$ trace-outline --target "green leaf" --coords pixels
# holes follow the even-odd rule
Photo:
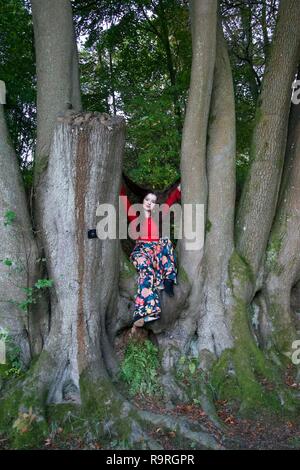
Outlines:
[[[190,362],[189,365],[189,370],[192,375],[195,373],[196,369],[196,364],[192,362]]]
[[[13,263],[11,259],[5,258],[7,259],[2,260],[4,265],[8,266],[12,266]]]
[[[5,212],[4,219],[4,224],[5,226],[10,225],[12,224],[16,217],[16,213],[13,211],[9,210]]]

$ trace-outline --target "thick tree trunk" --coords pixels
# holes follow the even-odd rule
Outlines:
[[[106,320],[116,308],[117,297],[115,291],[119,275],[119,240],[91,240],[87,238],[87,229],[96,225],[96,204],[104,202],[116,205],[121,173],[124,141],[124,121],[120,118],[111,118],[107,115],[76,115],[70,114],[69,118],[60,118],[55,131],[48,167],[41,179],[43,190],[40,201],[42,212],[43,239],[48,265],[49,276],[54,280],[54,287],[51,294],[51,328],[44,350],[58,358],[58,369],[55,373],[56,379],[51,387],[51,396],[53,400],[62,401],[64,384],[71,381],[78,390],[78,398],[80,401],[79,380],[83,371],[90,370],[95,377],[103,375],[105,354],[101,349],[106,343]]]
[[[31,227],[29,212],[26,202],[26,197],[22,179],[16,156],[11,144],[6,124],[3,105],[0,104],[0,208],[1,212],[0,221],[0,294],[0,327],[7,330],[21,350],[22,362],[27,365],[30,360],[30,353],[28,333],[28,311],[22,309],[16,305],[25,301],[27,296],[22,289],[30,287],[34,284],[35,280],[34,276],[36,261],[39,256]],[[16,216],[10,225],[5,225],[7,211],[13,211]],[[5,264],[5,260],[12,261],[12,266]]]
[[[33,369],[31,369],[22,385],[22,392],[17,405],[24,406],[31,401],[36,414],[40,416],[40,431],[42,435],[45,423],[43,416],[46,403],[72,403],[86,405],[93,393],[93,387],[98,387],[99,399],[108,400],[109,378],[105,363],[106,331],[106,319],[116,307],[117,296],[114,296],[119,274],[119,240],[92,240],[87,238],[87,230],[96,225],[96,211],[97,203],[107,202],[116,205],[121,173],[124,142],[124,120],[120,118],[111,118],[107,115],[88,114],[84,115],[69,112],[65,117],[59,118],[55,129],[47,168],[40,180],[43,190],[40,196],[42,239],[46,255],[48,272],[55,285],[51,288],[51,319],[50,330],[41,354]]]
[[[228,55],[215,0],[193,0],[191,4],[193,59],[189,98],[183,134],[181,167],[183,204],[204,204],[206,224],[205,246],[191,251],[187,234],[179,244],[180,258],[179,275],[174,298],[162,297],[162,319],[147,326],[155,335],[162,354],[162,383],[169,402],[197,398],[218,426],[218,420],[213,406],[212,391],[220,398],[237,400],[244,410],[292,408],[295,404],[293,395],[287,392],[282,383],[281,356],[295,336],[294,310],[300,305],[299,216],[299,197],[297,185],[300,176],[299,129],[299,105],[291,108],[289,126],[285,125],[290,108],[290,86],[299,60],[300,28],[295,18],[296,0],[281,1],[278,22],[259,101],[252,149],[253,161],[240,204],[236,224],[236,250],[234,242],[235,164],[235,119],[232,77]],[[39,232],[39,242],[47,260],[47,274],[55,283],[50,292],[49,304],[39,305],[30,330],[35,339],[34,352],[41,352],[36,362],[13,390],[7,389],[0,405],[0,430],[8,428],[16,446],[32,445],[47,435],[48,429],[46,419],[68,408],[80,427],[98,437],[124,439],[135,445],[144,440],[149,448],[160,448],[159,444],[151,440],[145,430],[149,423],[172,429],[178,425],[178,432],[200,447],[218,448],[215,440],[209,437],[203,427],[182,420],[139,411],[125,399],[114,384],[119,368],[113,345],[117,335],[130,325],[137,273],[122,251],[118,239],[87,239],[87,230],[96,225],[96,205],[103,202],[117,206],[122,167],[125,127],[123,118],[103,114],[66,111],[70,102],[76,110],[80,108],[78,77],[70,3],[64,0],[51,2],[32,0],[37,51],[39,124],[35,181],[35,222]],[[3,117],[0,113],[0,164],[8,176],[7,181],[1,181],[3,208],[8,207],[5,197],[12,185],[19,188],[18,173],[13,166]],[[10,426],[20,412],[28,412],[31,406],[37,433],[19,433]],[[181,383],[176,374],[180,365],[185,364],[188,375],[190,360],[197,360],[197,376],[189,387]],[[6,198],[20,204],[20,218],[31,232],[22,193]],[[17,334],[23,327],[13,310]],[[272,383],[273,391],[266,391],[262,379]],[[5,239],[12,252],[21,248]],[[56,20],[48,24],[46,12]],[[285,151],[286,161],[282,179],[283,155]],[[35,242],[30,238],[34,254]]]
[[[291,307],[291,295],[293,287],[297,285],[300,278],[300,241],[299,237],[300,223],[300,195],[299,191],[300,171],[300,105],[292,104],[290,113],[288,143],[286,151],[284,172],[282,180],[281,194],[266,253],[265,268],[265,277],[262,292],[257,297],[263,317],[261,335],[265,345],[269,347],[274,346],[282,353],[291,351],[292,341],[297,338],[297,330],[299,326],[295,313]]]
[[[172,376],[177,360],[183,355],[190,355],[200,358],[201,366],[206,367],[226,349],[232,346],[231,322],[226,310],[228,291],[227,285],[228,277],[228,262],[233,250],[233,231],[235,188],[235,120],[233,86],[229,60],[220,22],[217,31],[217,53],[215,66],[208,135],[207,152],[201,157],[205,160],[200,168],[199,161],[194,169],[193,178],[204,181],[206,177],[205,165],[207,164],[207,175],[209,186],[215,190],[208,193],[207,230],[205,241],[204,255],[202,259],[196,255],[191,269],[195,270],[191,294],[187,299],[187,304],[174,326],[169,325],[168,329],[158,337],[159,343],[164,352],[163,363],[166,376],[164,382],[172,398],[178,396],[183,398],[174,382]],[[191,177],[189,165],[185,162],[182,169],[182,182],[190,188]],[[188,154],[183,150],[182,159],[196,159],[200,157],[194,153]],[[207,408],[206,391],[203,387],[201,401]],[[193,152],[200,147],[198,138],[193,143]],[[183,249],[181,260],[185,261],[186,253]],[[194,32],[194,44],[200,44],[197,39]],[[179,282],[188,282],[183,275]],[[197,67],[203,68],[200,58]],[[206,34],[202,29],[196,34]],[[194,128],[195,138],[198,130]],[[197,125],[197,118],[192,125]],[[203,188],[200,196],[204,197]],[[209,31],[214,29],[210,24]],[[180,265],[180,272],[184,271]],[[197,69],[193,72],[197,75]],[[198,113],[204,111],[198,109]],[[188,169],[187,175],[184,169]]]
[[[205,349],[218,356],[221,352],[232,344],[230,328],[225,315],[226,281],[228,276],[227,271],[228,262],[233,250],[233,227],[235,188],[235,124],[233,87],[229,60],[220,24],[219,25],[217,39],[217,52],[208,137],[207,166],[207,174],[210,187],[216,188],[216,192],[210,192],[208,197],[207,226],[204,255],[201,265],[202,269],[201,274],[198,278],[198,286],[193,285],[193,293],[188,299],[188,306],[175,327],[179,331],[185,331],[190,340],[184,343],[184,351],[197,330],[196,341],[194,347],[199,351]],[[194,325],[192,329],[189,328],[192,320]],[[174,332],[172,331],[166,335],[172,336]],[[223,194],[220,200],[219,194]]]
[[[44,258],[44,249],[40,235],[42,228],[42,209],[40,202],[43,192],[39,180],[47,166],[51,140],[57,116],[61,115],[68,109],[81,110],[81,104],[78,61],[76,40],[73,23],[71,4],[69,0],[54,0],[50,2],[46,0],[31,0],[32,9],[35,43],[37,70],[37,142],[35,151],[34,172],[34,196],[33,205],[34,227],[39,248],[39,257]],[[35,340],[32,347],[35,354],[39,354],[49,332],[50,312],[49,299],[44,295],[34,308],[30,326],[32,336]],[[38,274],[39,279],[48,275],[45,266]]]
[[[240,401],[242,410],[253,411],[253,405],[277,408],[283,402],[288,406],[293,406],[293,399],[284,388],[279,371],[270,364],[267,356],[258,348],[253,335],[252,316],[251,295],[256,279],[256,273],[234,249],[233,228],[235,189],[235,174],[234,170],[235,152],[234,99],[230,66],[222,34],[219,30],[217,37],[217,52],[208,140],[205,144],[207,148],[207,157],[200,153],[201,141],[196,139],[197,119],[190,120],[189,109],[186,118],[186,127],[192,134],[188,143],[193,149],[192,153],[187,153],[187,134],[183,134],[182,171],[182,187],[194,188],[194,203],[196,201],[198,181],[202,181],[202,198],[204,193],[206,172],[209,186],[205,244],[203,253],[194,253],[193,261],[187,262],[189,255],[182,244],[181,263],[193,283],[191,293],[187,299],[188,305],[182,312],[175,324],[159,335],[158,340],[163,351],[164,383],[172,399],[185,399],[186,395],[174,378],[179,358],[183,355],[197,357],[201,368],[211,369],[210,378],[220,396],[229,397]],[[281,14],[269,67],[265,81],[271,80],[269,74],[274,73],[275,63],[280,48],[286,51],[285,59],[291,82],[295,67],[299,40],[294,38],[293,33],[299,34],[294,18],[291,26],[288,12],[283,8]],[[266,111],[267,121],[259,122],[253,138],[259,136],[259,126],[263,128],[263,135],[269,135],[274,126],[278,126],[278,142],[272,159],[280,159],[280,151],[285,148],[286,133],[279,124],[289,111],[290,88],[280,73],[277,86],[283,86],[284,90],[279,92],[280,98],[273,106],[279,106],[275,116]],[[274,384],[274,394],[269,398],[259,381],[262,376]],[[206,387],[200,384],[202,405],[213,415]],[[264,160],[269,154],[267,147],[261,149],[262,167],[267,171],[269,163]],[[198,42],[193,35],[194,54],[204,29],[198,33]],[[206,57],[205,52],[198,65],[199,75]],[[253,247],[256,241],[247,237],[247,243]],[[272,172],[277,175],[279,185],[281,170],[277,174],[271,165]],[[263,210],[260,222],[265,232]],[[259,239],[260,228],[256,227],[257,244]],[[197,116],[195,103],[193,103],[193,117]],[[253,179],[262,175],[256,167],[257,175],[253,174]],[[252,261],[258,260],[256,253],[251,251],[254,257]],[[201,102],[199,89],[196,102]],[[203,6],[206,2],[198,2],[197,7]],[[288,45],[282,43],[284,34]],[[256,199],[257,194],[253,192],[250,197]],[[197,63],[197,57],[193,61],[193,68]],[[260,189],[264,195],[264,183]],[[273,85],[272,92],[275,98],[275,90]],[[275,187],[275,183],[271,188],[271,194]],[[194,22],[197,17],[194,11]],[[281,113],[279,121],[277,113]],[[191,201],[183,198],[183,202]]]
[[[205,241],[205,249],[203,263],[204,286],[197,331],[199,352],[206,349],[218,357],[226,349],[232,347],[233,341],[231,333],[231,320],[226,311],[226,306],[228,295],[228,263],[234,249],[233,238],[235,191],[235,104],[231,68],[226,45],[222,30],[221,21],[219,21],[217,32],[217,51],[210,117],[209,136],[207,152],[207,172],[209,188],[207,216],[207,231]]]
[[[49,276],[55,281],[51,293],[51,320],[50,331],[42,352],[37,361],[17,387],[3,396],[0,411],[0,432],[5,426],[9,428],[20,411],[27,412],[32,407],[31,413],[34,417],[34,428],[28,433],[9,432],[15,447],[33,446],[46,437],[48,431],[45,415],[49,418],[60,412],[64,413],[64,406],[68,405],[73,417],[79,420],[82,432],[88,432],[96,439],[107,439],[109,443],[112,438],[128,441],[128,445],[145,447],[155,449],[162,447],[147,434],[148,426],[159,424],[168,429],[178,426],[178,433],[201,448],[221,448],[204,427],[187,421],[138,411],[117,391],[111,380],[114,352],[107,330],[111,318],[118,307],[119,254],[120,248],[118,239],[87,239],[87,229],[96,225],[96,209],[98,204],[108,203],[117,208],[123,156],[125,129],[123,118],[94,113],[78,114],[69,112],[65,117],[59,118],[55,130],[47,169],[40,179],[45,191],[40,202],[43,209],[42,236],[48,263]]]
[[[215,61],[216,45],[217,2],[212,0],[191,1],[192,40],[193,44],[193,55],[189,95],[183,131],[181,157],[182,204],[183,212],[186,204],[192,204],[194,209],[196,204],[203,204],[206,208],[207,194],[206,153],[208,121]],[[185,232],[187,228],[195,230],[195,225],[186,220],[183,224],[183,239],[179,241],[179,285],[187,285],[188,303],[184,307],[178,320],[163,331],[159,338],[159,344],[163,351],[164,382],[172,397],[183,397],[172,376],[175,365],[181,355],[188,352],[191,340],[197,328],[197,322],[199,314],[199,302],[201,298],[201,279],[200,272],[203,253],[203,247],[191,250]]]

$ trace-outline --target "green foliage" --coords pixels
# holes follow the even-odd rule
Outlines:
[[[33,184],[34,170],[34,165],[32,164],[28,164],[28,165],[22,168],[22,175],[25,189],[28,191],[32,188]]]
[[[180,385],[184,389],[190,403],[191,402],[197,406],[202,406],[202,399],[208,395],[214,400],[216,396],[216,391],[213,386],[209,373],[200,366],[200,357],[196,357],[190,354],[187,355],[182,355],[179,359],[176,365],[176,379]]]
[[[5,266],[12,266],[12,264],[13,264],[11,259],[5,258],[7,259],[1,260],[0,261],[2,261]]]
[[[169,186],[179,176],[180,143],[189,83],[192,53],[188,2],[181,0],[135,0],[90,2],[86,0],[71,0],[77,36],[85,37],[85,43],[80,42],[80,71],[83,108],[90,111],[97,111],[123,115],[127,122],[127,134],[124,165],[125,172],[137,183],[159,189]],[[6,83],[8,92],[6,110],[9,129],[22,171],[25,188],[30,191],[33,181],[33,166],[30,161],[36,136],[36,80],[34,40],[29,0],[0,0],[0,59],[1,77]],[[229,5],[222,0],[220,4],[222,17],[228,28],[225,32],[232,69],[235,95],[237,138],[237,200],[240,195],[249,168],[251,139],[255,122],[255,109],[269,46],[261,32],[261,23],[253,20],[261,16],[262,5],[241,3]],[[267,2],[266,7],[269,43],[275,26],[276,12]]]
[[[277,259],[282,245],[282,241],[283,235],[273,234],[272,238],[271,239],[268,244],[266,252],[266,265],[269,270],[278,270],[278,266]]]
[[[210,220],[208,218],[206,221],[205,228],[205,232],[207,233],[211,230],[212,224]]]
[[[182,355],[179,360],[176,366],[176,379],[186,386],[189,395],[195,405],[199,405],[201,403],[199,398],[202,394],[202,390],[204,385],[210,389],[213,395],[215,395],[215,391],[210,381],[207,373],[200,367],[200,363],[199,358],[191,355]]]
[[[129,107],[131,117],[128,124],[128,143],[126,147],[124,167],[126,173],[135,181],[146,186],[148,185],[154,189],[161,189],[166,187],[173,183],[179,176],[180,152],[180,142],[181,136],[176,127],[175,119],[168,111],[172,105],[170,98],[159,93],[149,97],[133,99]]]
[[[4,224],[5,226],[12,225],[16,217],[16,213],[13,211],[9,210],[8,209],[4,215]]]
[[[51,287],[53,286],[53,280],[51,279],[39,279],[35,284],[36,289],[41,289]]]
[[[36,109],[35,105],[36,97],[36,77],[35,62],[34,39],[31,14],[28,7],[25,6],[25,0],[0,0],[0,79],[5,82],[7,91],[5,111],[10,136],[18,157],[20,166],[22,170],[26,168],[28,161],[31,157],[36,134]]]
[[[25,292],[26,298],[20,302],[13,299],[9,299],[8,301],[27,313],[27,311],[29,306],[37,302],[38,298],[40,298],[42,289],[51,288],[54,282],[52,279],[38,279],[32,287],[28,287],[18,286],[21,291]],[[22,273],[26,268],[26,266],[23,266],[21,262],[17,262],[9,258],[0,259],[0,263],[1,263],[8,268],[7,276],[12,277],[18,273]],[[16,219],[16,213],[11,210],[7,210],[4,215],[4,226],[12,226]],[[36,260],[37,262],[42,261],[42,262],[46,261],[46,258],[41,258]],[[20,235],[17,227],[16,238]]]
[[[130,395],[134,395],[138,393],[142,395],[160,395],[161,391],[158,376],[158,371],[160,364],[159,352],[152,342],[148,340],[141,342],[132,339],[127,345],[124,358],[121,364],[121,371],[120,375],[121,379],[129,385],[129,391]]]
[[[181,0],[173,0],[157,2],[130,0],[119,2],[117,7],[106,1],[101,3],[101,8],[96,5],[89,9],[84,0],[74,2],[75,17],[78,29],[89,36],[80,53],[81,77],[83,88],[83,102],[86,109],[124,115],[127,121],[127,134],[124,165],[125,171],[135,182],[158,189],[163,189],[178,179],[181,132],[190,73],[191,57],[191,45],[187,6]],[[108,27],[99,34],[99,23],[104,20]]]
[[[39,291],[42,289],[52,287],[54,281],[51,279],[39,279],[34,285],[33,287],[27,288],[21,288],[27,295],[26,299],[24,301],[17,303],[18,307],[25,311],[27,311],[28,307],[32,304],[37,302],[38,299],[41,295]]]
[[[181,356],[178,362],[177,371],[178,378],[182,379],[187,377],[187,375],[193,376],[195,373],[199,365],[199,361],[198,358],[190,356],[183,356],[185,355]]]

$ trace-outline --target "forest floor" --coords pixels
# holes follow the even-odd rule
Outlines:
[[[139,410],[145,410],[160,415],[170,416],[174,418],[178,417],[187,419],[189,423],[198,424],[208,433],[214,437],[220,448],[231,449],[246,449],[269,450],[300,449],[300,416],[295,419],[286,418],[284,414],[273,416],[260,414],[256,419],[246,419],[239,416],[237,407],[225,400],[219,400],[215,402],[216,411],[224,428],[222,431],[213,424],[205,412],[196,403],[179,404],[171,407],[159,396],[148,396],[137,394],[130,399]],[[66,434],[62,428],[56,427],[45,440],[40,449],[50,450],[61,449],[111,449],[118,450],[127,447],[118,441],[111,441],[109,445],[92,440],[88,441],[75,433]],[[151,426],[148,431],[149,438],[157,442],[166,450],[197,450],[197,444],[186,441],[177,435],[176,430],[167,431],[161,427]],[[286,372],[285,382],[288,387],[295,388],[300,386],[294,382],[293,370],[288,368]],[[9,449],[9,442],[6,436],[0,435],[0,450]],[[124,354],[127,341],[119,346],[118,356],[120,360]],[[263,385],[267,388],[271,385],[264,382]],[[48,425],[51,429],[51,421]]]
[[[225,431],[221,431],[215,427],[206,414],[200,407],[193,404],[177,405],[173,409],[165,408],[163,403],[153,398],[136,395],[133,400],[138,408],[162,415],[170,415],[183,417],[194,423],[200,424],[213,436],[223,449],[257,449],[261,450],[300,449],[300,420],[286,420],[282,418],[275,420],[267,416],[262,416],[257,420],[239,418],[236,411],[225,400],[216,402],[218,416],[225,426]],[[63,429],[59,428],[51,434],[40,448],[45,450],[66,449],[92,449],[96,450],[107,449],[120,449],[120,443],[112,441],[110,446],[95,441],[87,442],[81,437],[76,436],[76,433],[64,434]],[[182,440],[178,439],[175,430],[167,432],[159,427],[155,427],[148,433],[151,438],[156,441],[166,450],[196,450],[198,446],[188,444],[184,445]],[[8,441],[4,436],[0,436],[0,450],[9,448]]]
[[[153,412],[162,415],[180,416],[192,422],[202,425],[208,432],[214,436],[216,440],[224,449],[300,449],[300,416],[295,420],[285,418],[283,413],[281,416],[272,417],[266,413],[265,415],[260,414],[258,419],[246,419],[239,416],[238,407],[225,400],[219,400],[215,402],[216,411],[220,420],[224,426],[224,431],[221,432],[210,420],[204,411],[198,406],[193,403],[178,405],[171,409],[161,400],[157,396],[153,397],[148,396],[136,395],[133,400],[135,404],[139,409]],[[165,450],[177,450],[183,447],[178,447],[178,440],[175,431],[164,432],[164,430],[158,427],[150,434],[152,438],[162,444]],[[294,381],[294,367],[287,368],[284,381],[287,387],[295,388],[299,389],[299,385]],[[125,335],[125,342],[119,346],[118,355],[120,360],[123,358],[127,340]],[[262,384],[266,390],[272,390],[272,385],[263,379]],[[153,340],[144,334],[141,335],[141,340],[146,339]]]
[[[171,413],[174,416],[181,416],[186,418],[191,422],[202,424],[205,429],[215,437],[216,441],[225,449],[274,449],[300,449],[300,420],[287,420],[281,417],[276,420],[267,415],[261,415],[259,419],[245,419],[238,416],[237,409],[234,409],[226,400],[218,401],[215,404],[220,421],[225,425],[225,431],[221,431],[215,427],[206,414],[200,407],[193,404],[178,405],[171,411],[165,409],[156,402],[140,397],[140,404],[138,399],[135,399],[135,404],[140,407],[156,413],[163,414]],[[177,449],[176,444],[176,432],[170,432],[165,433],[162,429],[158,428],[152,433],[151,437],[158,439],[166,450]]]

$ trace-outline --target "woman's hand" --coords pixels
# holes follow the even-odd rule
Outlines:
[[[181,185],[180,183],[177,187],[178,190],[181,191]]]

